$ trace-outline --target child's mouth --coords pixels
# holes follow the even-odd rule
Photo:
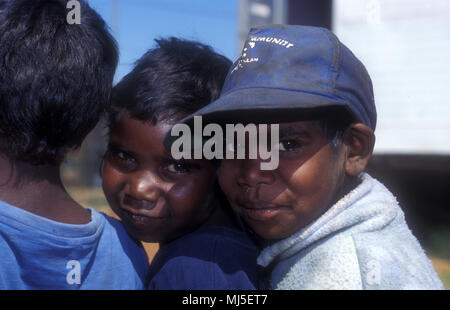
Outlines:
[[[259,202],[253,203],[255,202],[239,202],[237,203],[240,208],[242,212],[244,217],[254,220],[258,221],[262,221],[267,220],[275,216],[283,209],[288,206],[275,205],[270,203]]]
[[[156,220],[161,220],[165,218],[165,217],[160,216],[159,214],[155,214],[154,210],[138,209],[137,210],[126,206],[121,206],[121,211],[122,215],[126,217],[129,221],[136,225],[140,225],[145,224],[152,222]]]
[[[150,221],[160,220],[166,218],[164,211],[164,202],[160,201],[156,202],[150,202],[146,200],[139,200],[132,197],[126,194],[120,206],[120,209],[123,215],[127,217],[128,220],[137,224],[141,224],[146,223]]]
[[[149,218],[144,216],[134,215],[130,214],[130,216],[133,220],[135,222],[144,222]]]

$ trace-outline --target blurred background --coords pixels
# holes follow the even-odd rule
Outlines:
[[[154,38],[173,36],[200,41],[210,45],[218,52],[234,61],[238,56],[250,27],[254,25],[278,23],[320,26],[332,30],[354,53],[365,65],[372,78],[378,115],[375,152],[369,167],[369,173],[383,182],[396,196],[405,213],[408,224],[416,237],[421,241],[446,287],[450,290],[450,205],[447,198],[450,190],[450,60],[450,0],[217,0],[90,0],[90,4],[100,13],[109,25],[120,46],[120,62],[115,78],[116,83],[132,69],[134,63],[145,51],[154,46]],[[82,205],[93,207],[101,211],[110,212],[101,189],[101,180],[98,172],[105,145],[105,128],[100,123],[79,150],[70,154],[63,166],[62,173],[67,190]],[[158,248],[156,244],[146,244],[150,259]]]

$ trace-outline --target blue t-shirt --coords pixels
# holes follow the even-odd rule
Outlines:
[[[148,281],[148,263],[147,256],[141,245],[130,238],[119,221],[89,208],[91,215],[91,220],[88,224],[77,225],[60,223],[31,213],[0,201],[0,289],[141,289],[146,288]]]
[[[257,288],[258,282],[256,258],[258,254],[258,249],[244,232],[217,226],[199,228],[198,230],[177,239],[161,247],[152,262],[150,269],[150,282],[149,289],[200,290],[252,290]]]

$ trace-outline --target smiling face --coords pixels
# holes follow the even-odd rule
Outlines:
[[[163,139],[174,123],[161,121],[154,125],[134,119],[125,114],[121,116],[111,129],[108,148],[105,158],[102,173],[104,193],[112,209],[121,219],[128,232],[137,239],[149,242],[159,242],[164,243],[192,230],[203,222],[212,211],[213,187],[215,176],[215,166],[208,160],[174,160],[163,146]]]
[[[340,148],[335,152],[315,122],[311,121],[301,121],[280,124],[279,165],[276,170],[260,170],[260,159],[252,160],[223,160],[219,172],[219,182],[234,211],[240,215],[258,235],[265,239],[274,240],[286,238],[307,225],[326,211],[335,201],[341,192],[344,181],[345,171],[345,152]]]

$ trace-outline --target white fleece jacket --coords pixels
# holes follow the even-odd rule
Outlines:
[[[272,289],[442,289],[442,284],[416,238],[412,234],[405,221],[404,215],[395,198],[382,184],[367,174],[363,174],[361,184],[341,199],[317,220],[288,238],[277,242],[264,249],[258,258],[258,264],[263,267],[274,266],[270,274],[270,285]]]

